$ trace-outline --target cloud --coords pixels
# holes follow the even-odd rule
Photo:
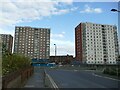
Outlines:
[[[71,8],[71,11],[74,11],[78,9],[78,7],[75,7]]]
[[[74,0],[74,2],[119,2],[119,0]],[[66,1],[66,0],[63,1]],[[60,0],[59,0],[60,1]],[[68,0],[67,0],[68,1]]]
[[[30,22],[36,20],[40,20],[51,16],[58,15],[66,14],[67,13],[72,12],[78,9],[77,7],[72,6],[72,4],[73,0],[55,0],[51,2],[51,0],[3,0],[0,4],[0,9],[1,7],[0,14],[0,33],[7,34],[12,34],[13,37],[14,35],[14,29],[15,25],[24,22]],[[65,32],[60,32],[62,33],[52,33],[51,36],[51,54],[54,55],[54,43],[58,44],[57,45],[58,51],[59,56],[61,54],[73,54],[74,50],[74,43],[68,40],[65,40]]]
[[[68,9],[60,9],[62,10],[57,10],[54,12],[51,13],[54,15],[59,15],[64,14],[70,12],[70,10]]]
[[[63,2],[66,4],[71,5],[73,2],[73,0],[53,0],[55,1],[64,3]]]
[[[1,29],[0,27],[0,34],[11,34],[14,38],[14,32],[15,34],[14,28],[10,30],[6,29],[8,28]]]
[[[25,22],[29,22],[35,20],[39,20],[44,18],[47,17],[54,15],[59,15],[68,13],[75,10],[77,9],[74,7],[63,8],[63,5],[65,6],[66,5],[70,5],[72,4],[72,0],[68,0],[64,2],[64,1],[55,0],[51,2],[51,0],[16,0],[18,1],[12,0],[4,0],[3,2],[2,0],[0,7],[3,10],[0,10],[0,27],[7,26],[15,25],[17,23]],[[62,6],[60,6],[61,4]]]
[[[101,8],[91,8],[89,5],[85,5],[85,9],[79,12],[82,13],[102,13],[103,12]]]
[[[55,48],[54,44],[58,45],[57,46],[57,55],[67,55],[67,54],[75,56],[74,53],[75,49],[74,51],[74,42],[69,40],[66,40],[62,39],[64,40],[56,39],[51,39],[50,52],[51,50],[50,55],[55,55],[55,50],[54,52]]]
[[[61,32],[63,33],[52,34],[54,33],[51,34],[51,38],[59,38],[60,39],[65,37],[65,32]]]
[[[17,23],[28,22],[30,22],[36,20],[41,20],[41,19],[49,17],[55,15],[60,15],[68,13],[72,11],[74,11],[78,8],[74,7],[71,7],[70,9],[69,5],[73,4],[72,3],[72,0],[62,1],[57,0],[52,2],[50,1],[52,0],[3,0],[2,2],[1,0],[0,6],[1,10],[0,11],[0,33],[5,34],[12,34],[13,37],[14,35],[14,28]],[[63,38],[64,36],[64,35],[62,32],[61,34],[57,34],[51,35],[55,38]],[[68,5],[68,7],[64,8],[63,7],[63,6],[67,5]]]
[[[58,45],[57,46],[57,55],[67,55],[67,54],[75,56],[74,55],[74,41],[69,41],[71,40],[66,39],[65,34],[66,36],[66,32],[62,31],[64,32],[58,33],[54,34],[56,33],[53,34],[52,32],[51,36],[50,45],[51,43],[50,48],[50,52],[51,50],[50,55],[55,55],[55,50],[54,52],[55,48],[54,44]]]

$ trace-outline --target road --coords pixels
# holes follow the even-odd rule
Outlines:
[[[91,71],[82,71],[84,70],[79,71],[73,70],[75,71],[67,70],[47,70],[47,73],[51,76],[58,86],[60,88],[117,88],[118,86],[118,80],[113,80],[108,78],[100,77],[93,73],[95,72]]]

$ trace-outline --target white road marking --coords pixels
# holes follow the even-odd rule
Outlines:
[[[25,85],[27,86],[23,86],[26,87],[34,87],[34,85]]]
[[[46,76],[50,79],[50,81],[55,89],[55,90],[59,90],[58,86],[56,84],[50,75],[46,73],[46,70],[45,72]]]
[[[113,80],[120,81],[120,80],[111,78],[110,77],[102,76],[98,75],[94,73],[91,74],[98,77],[100,77],[105,78]]]
[[[85,71],[96,71],[94,70],[82,70]]]
[[[77,71],[79,70],[75,70],[73,71]]]
[[[68,83],[62,83],[61,86],[68,86]]]

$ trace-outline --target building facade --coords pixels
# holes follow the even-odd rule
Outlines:
[[[26,27],[16,26],[15,29],[15,33],[14,48],[14,53],[17,53],[22,54],[31,58],[32,59],[49,59],[50,53],[50,29],[48,28],[42,28]]]
[[[64,64],[62,65],[66,64],[70,64],[71,62],[72,60],[73,62],[73,56],[71,55],[65,55],[61,56],[50,56],[50,62],[55,62],[57,64]]]
[[[115,25],[111,25],[99,24],[86,22],[84,23],[80,23],[75,29],[75,41],[76,59],[79,60],[84,63],[91,64],[116,64],[116,60],[119,54],[118,38],[117,33],[117,27]]]
[[[4,53],[6,51],[12,53],[12,49],[13,41],[13,36],[9,34],[0,34],[0,36],[2,40],[2,52]]]

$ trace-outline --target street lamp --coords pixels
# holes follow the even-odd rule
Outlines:
[[[57,47],[56,44],[54,44],[55,48],[55,60],[56,58],[56,57],[57,49],[56,51]],[[54,61],[56,62],[56,60]]]
[[[120,12],[120,10],[115,9],[111,9],[112,12]]]
[[[57,47],[55,43],[54,46],[55,44],[55,57],[56,55],[57,49],[56,51]]]
[[[111,9],[111,11],[116,12],[120,12],[120,10],[115,9]],[[118,77],[118,65],[116,65],[116,69],[117,75]]]
[[[116,12],[120,12],[120,10],[115,9],[111,9],[111,11]],[[117,67],[116,66],[117,77],[118,75],[118,65],[116,65]]]

